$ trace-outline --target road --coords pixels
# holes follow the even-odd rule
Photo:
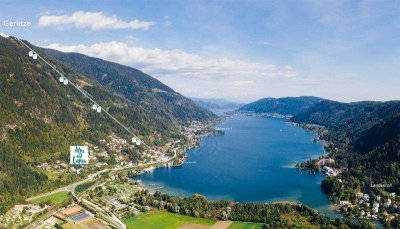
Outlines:
[[[60,188],[54,190],[46,193],[26,199],[28,202],[34,199],[35,199],[51,195],[58,192],[63,191],[71,192],[72,191],[79,185],[93,180],[96,176],[102,173],[109,171],[109,169],[105,169],[92,174],[91,174],[86,178],[85,179],[74,183]]]
[[[79,185],[87,182],[96,180],[100,174],[107,172],[111,175],[116,174],[125,170],[129,170],[134,169],[151,166],[159,165],[167,163],[173,161],[177,156],[176,152],[175,155],[165,162],[154,162],[143,164],[134,165],[130,166],[118,167],[110,169],[105,169],[92,174],[88,175],[88,177],[83,180],[74,183],[54,190],[37,196],[26,199],[28,201],[39,198],[51,195],[58,192],[62,191],[66,191],[71,192],[74,197],[75,198],[90,206],[99,212],[104,214],[106,211],[100,207],[93,203],[82,198],[80,200],[75,194],[75,188]],[[47,213],[37,219],[25,228],[35,228],[43,222],[47,218],[55,213],[61,206],[58,207],[51,210]],[[126,227],[120,219],[111,212],[113,222],[116,223],[122,226],[119,227],[125,229]]]

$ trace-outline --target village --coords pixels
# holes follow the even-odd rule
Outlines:
[[[0,228],[11,228],[31,225],[27,228],[94,228],[121,227],[125,226],[120,219],[146,210],[132,202],[132,195],[143,188],[141,184],[125,176],[119,176],[121,171],[130,171],[134,170],[138,173],[162,166],[179,166],[184,163],[186,150],[196,146],[202,137],[213,134],[218,134],[222,132],[213,129],[212,124],[205,125],[198,122],[194,122],[182,129],[183,139],[172,139],[163,147],[153,147],[149,150],[140,149],[140,157],[132,157],[126,152],[139,152],[139,147],[115,135],[111,135],[104,139],[100,139],[97,145],[87,143],[89,150],[89,164],[85,166],[70,165],[69,162],[57,160],[54,164],[47,162],[38,164],[35,168],[45,173],[62,177],[70,174],[80,177],[82,181],[54,191],[49,193],[30,198],[24,203],[15,205],[12,209],[5,214],[0,216]]]
[[[350,199],[346,200],[336,200],[335,203],[337,206],[337,210],[349,217],[366,219],[369,220],[380,220],[384,222],[389,221],[393,219],[400,214],[400,199],[395,192],[387,193],[385,191],[383,196],[372,193],[371,194],[365,193],[359,191],[354,194],[355,198]],[[320,170],[328,176],[336,177],[341,173],[341,169],[335,168],[335,160],[328,157],[324,157],[319,159],[316,163]],[[388,185],[378,185],[374,184],[376,185],[371,185],[371,187],[379,188],[383,188]],[[340,183],[343,180],[338,179]]]

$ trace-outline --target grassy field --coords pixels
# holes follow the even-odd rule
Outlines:
[[[320,228],[318,226],[314,225],[309,222],[309,218],[299,215],[301,214],[295,213],[289,213],[285,214],[281,214],[281,218],[289,222],[291,222],[294,228],[303,228],[316,229]]]
[[[65,229],[86,229],[82,224],[75,222],[69,222],[67,223],[62,225],[62,228]]]
[[[155,229],[159,228],[172,229],[178,228],[184,224],[191,223],[206,225],[212,225],[216,223],[216,220],[199,218],[192,217],[175,214],[164,211],[151,211],[146,213],[133,217],[128,218],[122,221],[127,225],[128,228],[150,228]]]
[[[70,198],[69,193],[65,191],[61,191],[50,195],[38,198],[31,200],[30,202],[34,204],[38,204],[45,201],[49,200],[54,203],[56,204],[60,203],[69,198]]]
[[[244,222],[234,222],[227,228],[230,229],[261,229],[263,228],[263,224],[256,223]]]

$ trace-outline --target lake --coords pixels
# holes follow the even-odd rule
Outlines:
[[[324,155],[323,145],[312,141],[317,136],[301,128],[289,125],[281,119],[259,117],[233,116],[217,127],[230,128],[223,136],[207,137],[200,142],[200,147],[188,150],[187,152],[189,156],[183,166],[170,168],[159,168],[152,171],[146,172],[135,178],[142,180],[145,186],[170,194],[185,196],[191,196],[194,192],[203,195],[210,199],[226,199],[243,202],[257,202],[294,201],[303,203],[325,214],[332,216],[337,215],[329,209],[330,203],[327,195],[322,192],[320,184],[324,178],[324,174],[310,174],[306,172],[302,172],[294,168],[295,163]]]

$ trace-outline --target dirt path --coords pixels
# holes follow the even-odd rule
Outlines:
[[[232,221],[217,221],[214,225],[210,226],[198,224],[190,223],[181,226],[177,229],[226,229],[231,225]]]
[[[178,229],[209,229],[209,226],[205,225],[190,223],[186,224],[185,224],[179,227]]]
[[[211,226],[209,229],[227,229],[232,223],[232,221],[218,221],[218,222]]]

